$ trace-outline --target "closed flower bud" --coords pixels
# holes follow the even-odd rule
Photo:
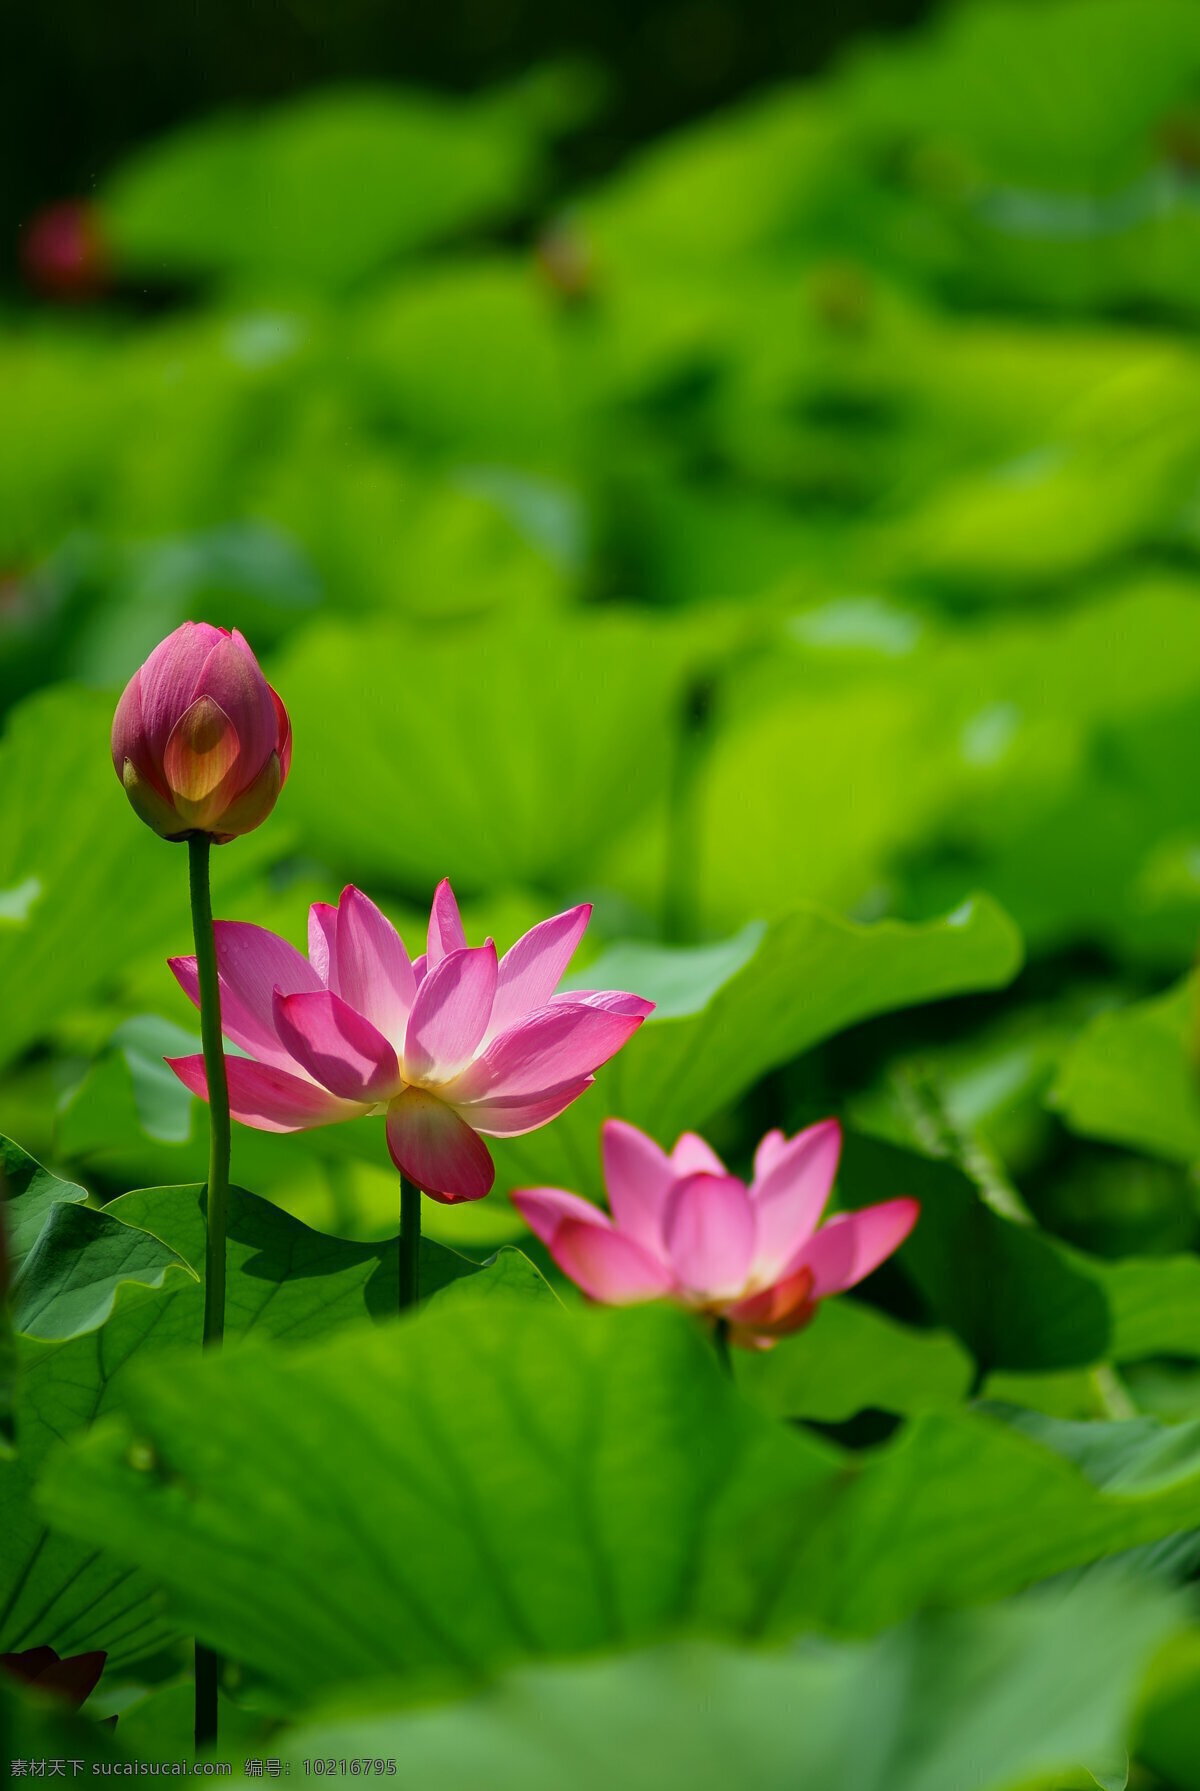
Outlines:
[[[138,816],[164,838],[176,841],[204,832],[220,843],[253,830],[270,814],[289,771],[292,729],[284,705],[265,679],[244,636],[206,624],[185,622],[157,647],[128,683],[117,707],[112,730],[113,765]]]

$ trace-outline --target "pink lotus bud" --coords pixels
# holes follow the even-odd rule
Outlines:
[[[29,284],[44,297],[64,302],[85,302],[99,296],[108,284],[110,256],[95,209],[84,200],[67,200],[39,210],[27,226],[21,242],[21,263]]]
[[[161,836],[172,841],[207,832],[220,844],[256,828],[271,812],[291,766],[291,727],[284,704],[266,681],[244,636],[208,624],[185,622],[158,646],[129,682],[116,709],[112,732],[112,762],[136,813]]]

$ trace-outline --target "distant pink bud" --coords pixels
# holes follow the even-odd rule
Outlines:
[[[74,1708],[80,1708],[91,1694],[99,1680],[107,1658],[106,1652],[99,1650],[61,1658],[52,1647],[42,1645],[19,1652],[0,1654],[0,1672],[61,1700]]]
[[[24,232],[21,245],[21,266],[30,285],[44,297],[67,302],[85,302],[98,296],[107,287],[110,269],[109,251],[95,209],[84,200],[68,200],[46,207],[35,215]]]
[[[287,710],[265,679],[244,636],[206,624],[184,623],[158,646],[129,682],[117,707],[112,730],[113,765],[137,814],[162,837],[175,841],[202,832],[222,843],[256,828],[270,814],[290,768],[291,732]]]

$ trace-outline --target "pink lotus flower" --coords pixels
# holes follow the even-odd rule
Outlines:
[[[223,843],[258,826],[272,810],[291,766],[291,731],[287,710],[262,673],[244,636],[203,623],[186,622],[157,646],[127,685],[114,716],[111,745],[114,767],[138,816],[164,838],[176,840],[204,832]]]
[[[602,1129],[602,1159],[612,1217],[578,1195],[549,1187],[513,1192],[513,1202],[560,1266],[593,1301],[620,1305],[662,1298],[727,1322],[730,1342],[762,1349],[808,1322],[820,1300],[854,1286],[899,1247],[915,1225],[920,1208],[914,1199],[900,1198],[819,1222],[833,1184],[841,1148],[841,1128],[835,1120],[822,1121],[788,1140],[778,1129],[767,1134],[757,1149],[751,1186],[730,1175],[712,1149],[697,1134],[683,1134],[669,1156],[652,1139],[621,1120],[607,1120]]]
[[[296,1131],[385,1110],[389,1153],[402,1174],[432,1197],[447,1202],[480,1199],[491,1190],[495,1167],[481,1136],[508,1137],[534,1130],[556,1117],[592,1083],[595,1071],[626,1042],[655,1005],[633,994],[603,991],[554,992],[585,929],[592,909],[586,904],[539,923],[498,960],[492,940],[470,949],[449,881],[440,883],[433,899],[426,953],[412,962],[395,927],[359,889],[347,887],[337,908],[317,903],[310,910],[308,959],[283,939],[251,924],[215,923],[223,1031],[250,1056],[226,1058],[232,1116],[263,1131]],[[166,1060],[191,1091],[208,1098],[203,1057]],[[200,1005],[195,958],[169,961],[187,996]]]

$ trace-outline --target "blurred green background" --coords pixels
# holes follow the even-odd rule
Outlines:
[[[768,1127],[835,1113],[847,1124],[838,1200],[905,1193],[924,1213],[911,1243],[852,1297],[770,1356],[742,1359],[735,1395],[679,1315],[609,1313],[548,1348],[553,1301],[513,1318],[451,1302],[395,1335],[346,1322],[376,1308],[398,1185],[376,1121],[281,1138],[236,1129],[234,1180],[331,1236],[315,1240],[267,1206],[237,1240],[238,1327],[300,1343],[347,1324],[298,1368],[285,1346],[228,1362],[158,1365],[175,1403],[132,1408],[168,1458],[226,1424],[226,1454],[240,1465],[229,1522],[263,1565],[209,1617],[226,1651],[254,1671],[291,1674],[289,1711],[309,1696],[430,1663],[389,1606],[363,1653],[326,1633],[324,1547],[339,1612],[374,1611],[411,1570],[474,1613],[480,1586],[528,1600],[536,1645],[476,1639],[487,1668],[528,1659],[499,1702],[395,1714],[368,1732],[438,1774],[450,1733],[490,1763],[540,1741],[526,1699],[595,1738],[597,1784],[630,1735],[663,1730],[696,1782],[729,1784],[746,1756],[747,1711],[763,1784],[795,1783],[795,1728],[811,1742],[814,1785],[1124,1784],[1125,1742],[1151,1763],[1131,1784],[1200,1786],[1195,1625],[1160,1660],[1140,1730],[1125,1719],[1142,1669],[1182,1607],[1163,1588],[1196,1573],[1200,1160],[1195,951],[1200,936],[1200,14],[1194,0],[990,0],[740,8],[723,0],[551,10],[530,0],[424,10],[305,2],[154,13],[69,0],[6,19],[0,96],[0,1130],[78,1185],[57,1194],[157,1228],[196,1254],[205,1117],[161,1061],[198,1045],[196,1017],[164,966],[187,949],[186,858],[135,821],[111,770],[108,729],[117,692],[152,646],[187,616],[241,626],[290,709],[296,749],[291,779],[269,824],[215,854],[216,910],[303,940],[307,903],[366,888],[418,949],[437,880],[449,874],[470,935],[501,947],[546,913],[585,898],[596,905],[578,966],[583,983],[634,988],[659,1012],[561,1121],[498,1147],[496,1195],[461,1209],[424,1204],[427,1231],[478,1258],[523,1233],[505,1194],[546,1181],[598,1195],[596,1132],[619,1111],[667,1140],[703,1128],[739,1173]],[[165,1310],[155,1349],[195,1338],[194,1283],[28,1349],[22,1396],[42,1427],[0,1490],[0,1519],[23,1525],[4,1609],[12,1641],[112,1648],[110,1680],[176,1635],[138,1563],[162,1512],[190,1515],[102,1423],[50,1472],[50,1545],[30,1489],[41,1450],[100,1413],[127,1410],[123,1371]],[[418,1390],[472,1466],[434,1544],[414,1551],[400,1522],[423,1464],[396,1466]],[[741,1609],[754,1578],[784,1583],[769,1551],[778,1510],[811,1517],[775,1626]],[[163,1756],[186,1731],[189,1689],[121,1718],[128,1747]],[[321,1474],[278,1477],[275,1418],[286,1460],[357,1463],[345,1492],[354,1526],[324,1525]],[[563,1664],[577,1652],[702,1632],[706,1645],[684,1656]],[[215,1577],[169,1525],[150,1573],[200,1588]],[[555,1416],[567,1466],[548,1477],[538,1426],[507,1423],[512,1408]],[[514,1756],[511,1783],[592,1782],[568,1765]],[[335,1711],[311,1718],[308,1753],[347,1751]],[[612,1575],[618,1600],[597,1617],[571,1573]],[[1044,1601],[956,1613],[1055,1575]],[[485,1272],[546,1291],[518,1257]],[[786,1637],[791,1654],[713,1652]],[[900,1712],[889,1740],[862,1710]]]
[[[415,936],[434,881],[451,874],[474,932],[506,942],[540,913],[586,895],[597,904],[589,941],[695,1017],[805,902],[863,922],[954,914],[975,891],[995,898],[1023,935],[1027,967],[1006,991],[861,1026],[798,1059],[788,1043],[812,998],[799,971],[770,986],[783,1021],[746,1012],[725,1041],[743,1067],[670,1119],[710,1124],[741,1163],[759,1130],[835,1108],[906,1144],[969,1134],[1048,1227],[1103,1254],[1181,1249],[1197,1241],[1189,970],[1200,919],[1200,584],[1200,27],[1191,0],[987,0],[911,21],[923,9],[703,11],[568,14],[553,28],[533,10],[388,20],[364,1],[330,22],[297,5],[256,14],[234,53],[232,10],[154,21],[117,71],[93,22],[58,34],[29,12],[5,202],[23,221],[0,324],[0,981],[5,997],[0,1126],[104,1196],[202,1174],[203,1126],[158,1060],[196,1027],[162,960],[187,945],[183,859],[134,824],[111,773],[105,741],[114,695],[151,645],[188,615],[243,627],[293,713],[295,771],[270,826],[218,855],[218,908],[301,938],[307,901],[359,881]],[[369,1125],[280,1142],[239,1131],[234,1173],[320,1225],[351,1234],[394,1228],[394,1179]],[[590,1178],[600,1090],[545,1145],[502,1152],[501,1187],[554,1170]],[[454,1217],[455,1239],[491,1242],[515,1227],[504,1201]],[[93,208],[38,224],[38,206],[74,191]]]

